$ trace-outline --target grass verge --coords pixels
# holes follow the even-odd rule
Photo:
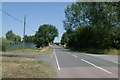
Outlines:
[[[56,74],[53,67],[49,64],[45,62],[40,60],[36,60],[31,58],[24,58],[8,57],[2,57],[2,78],[55,78],[56,76]]]
[[[45,55],[52,54],[53,50],[53,49],[52,45],[51,47],[49,46],[47,47],[46,47],[38,49],[28,49],[20,50],[10,51],[2,52],[2,54],[21,54],[34,55]]]
[[[114,49],[71,49],[69,50],[75,51],[87,53],[96,54],[103,54],[116,55],[120,55],[120,50]]]

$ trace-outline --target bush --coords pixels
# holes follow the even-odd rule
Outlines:
[[[9,44],[7,40],[7,39],[4,38],[0,38],[0,51],[4,51],[5,52],[9,45]]]
[[[57,43],[53,43],[59,46],[61,44],[59,42],[55,42]]]

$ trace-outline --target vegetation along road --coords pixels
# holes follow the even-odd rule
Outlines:
[[[5,52],[1,55],[0,56],[2,56],[2,77],[5,78],[53,78],[57,77],[57,75],[55,69],[55,68],[52,63],[53,63],[53,54],[52,54],[53,52],[51,47],[46,47],[44,48],[40,49],[42,50],[30,49],[25,49],[24,51],[22,50],[11,51]]]
[[[119,2],[107,2],[109,3],[103,2],[92,2],[88,3],[84,2],[72,2],[70,3],[56,3],[42,3],[43,6],[38,8],[38,6],[41,6],[41,3],[24,3],[25,5],[20,4],[25,7],[31,8],[23,11],[31,12],[32,10],[32,14],[28,13],[28,17],[32,17],[26,22],[26,16],[24,16],[24,21],[22,21],[13,16],[4,10],[0,10],[9,17],[13,19],[18,21],[23,24],[24,22],[24,34],[22,39],[20,35],[16,35],[13,31],[18,31],[20,30],[16,27],[20,25],[18,24],[14,28],[16,29],[11,29],[11,27],[7,28],[7,27],[3,28],[6,34],[0,38],[0,50],[3,54],[0,55],[2,59],[1,64],[2,62],[2,68],[3,72],[2,77],[5,78],[72,78],[70,79],[79,78],[85,78],[89,80],[92,78],[95,80],[99,78],[106,78],[108,80],[116,80],[119,76],[118,72],[120,63],[118,59],[120,52],[120,13],[119,15],[120,7]],[[25,29],[29,28],[28,23],[31,18],[31,25],[33,29],[34,33],[32,33]],[[3,21],[8,26],[12,25],[17,22],[15,22],[12,24],[8,24],[9,21]],[[18,15],[23,14],[21,10],[15,9],[19,11]],[[10,20],[6,16],[4,20]],[[6,7],[6,10],[9,10],[9,8]],[[18,2],[13,4],[19,4]],[[57,12],[61,10],[61,13]],[[21,34],[22,31],[18,32]],[[2,4],[7,4],[6,2]],[[65,4],[66,6],[62,5]],[[63,19],[63,16],[64,15],[64,19]],[[39,25],[41,26],[34,26]],[[61,16],[58,16],[62,14]],[[58,9],[56,10],[53,9]],[[100,79],[103,80],[105,79]],[[63,13],[64,10],[64,14]]]
[[[117,57],[117,56],[112,55],[112,56],[107,55],[107,57],[108,58],[115,57],[111,60],[106,60],[105,57],[103,57],[103,59],[98,55],[94,56],[96,55],[92,56],[88,54],[82,53],[80,53],[76,52],[67,50],[56,45],[54,46],[55,50],[55,56],[58,70],[58,74],[59,78],[69,78],[67,77],[72,78],[118,78],[118,61],[116,61]],[[102,56],[106,56],[106,55],[102,55]]]
[[[67,49],[62,48],[56,45],[54,45],[54,48],[53,53],[55,54],[43,55],[37,55],[19,54],[3,54],[3,73],[4,76],[2,77],[15,77],[14,70],[13,72],[11,71],[12,69],[8,71],[4,70],[7,68],[7,65],[11,65],[10,69],[11,68],[13,68],[18,72],[21,74],[16,74],[16,77],[42,77],[40,78],[46,77],[50,77],[50,78],[54,77],[63,78],[118,78],[118,64],[119,64],[117,60],[117,55],[102,55],[83,53],[72,51],[71,51]],[[41,64],[41,66],[46,66],[47,70],[50,68],[51,72],[50,74],[47,73],[43,74],[43,76],[36,73],[39,73],[38,68]],[[28,69],[30,68],[29,67],[35,71],[36,76],[34,75],[32,76],[32,73],[30,74],[23,71],[25,69],[29,72],[33,71]],[[52,67],[44,62],[44,61],[48,63],[52,65]],[[16,69],[19,68],[20,68],[20,72]],[[34,69],[32,68],[36,68],[36,72]],[[34,66],[38,66],[38,67],[36,67]],[[59,76],[54,76],[57,75]],[[42,59],[43,61],[41,61]],[[33,66],[31,66],[32,64]],[[9,75],[8,73],[9,71]],[[58,73],[55,73],[56,72]]]

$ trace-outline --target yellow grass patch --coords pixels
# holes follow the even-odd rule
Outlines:
[[[53,47],[48,47],[50,46],[38,49],[27,49],[21,50],[9,51],[1,53],[3,54],[20,54],[25,55],[23,54],[32,55],[43,55],[52,54],[53,52]]]
[[[8,57],[3,57],[2,60],[2,73],[3,71],[2,76],[4,78],[51,78],[55,77],[56,74],[55,73],[54,69],[51,65],[46,63],[46,62],[40,60],[36,60],[31,58],[22,58],[10,57],[12,58]]]

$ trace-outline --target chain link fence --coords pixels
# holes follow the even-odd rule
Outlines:
[[[7,49],[6,50],[6,51],[10,51],[23,49],[23,43],[21,42],[9,42],[9,45]],[[27,49],[36,48],[36,45],[33,43],[25,43],[24,45],[24,49]]]

